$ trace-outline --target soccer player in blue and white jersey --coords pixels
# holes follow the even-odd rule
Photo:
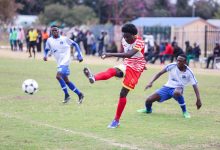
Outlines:
[[[161,102],[163,102],[169,99],[174,98],[179,104],[182,110],[184,119],[185,118],[190,118],[190,114],[187,111],[186,106],[183,95],[183,91],[185,86],[189,84],[193,86],[195,94],[197,99],[196,104],[198,110],[202,105],[200,98],[199,90],[197,84],[198,83],[192,71],[186,64],[186,55],[182,54],[177,57],[177,62],[175,63],[168,64],[163,70],[156,74],[153,78],[145,88],[146,89],[150,88],[157,79],[162,75],[167,72],[169,72],[169,77],[167,82],[164,86],[148,97],[145,103],[145,109],[141,109],[137,112],[152,113],[152,103],[156,101]]]
[[[74,92],[78,95],[79,99],[78,98],[78,103],[81,104],[83,100],[84,96],[82,92],[79,91],[74,84],[70,81],[69,82],[68,76],[70,73],[69,66],[71,62],[70,47],[71,45],[75,47],[78,53],[77,57],[79,61],[80,62],[84,61],[78,44],[70,39],[64,36],[61,36],[59,33],[59,28],[56,26],[52,26],[51,29],[52,36],[47,40],[46,44],[44,57],[44,61],[47,61],[48,52],[50,51],[51,54],[55,57],[57,64],[57,73],[56,77],[59,82],[61,87],[64,92],[65,95],[63,103],[67,103],[70,99],[70,96],[67,89],[67,86]]]

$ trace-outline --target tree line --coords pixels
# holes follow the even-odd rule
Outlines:
[[[139,17],[148,17],[146,16],[155,17],[189,17],[193,15],[200,17],[204,19],[216,18],[220,18],[220,5],[217,1],[213,0],[199,0],[195,1],[193,5],[189,5],[189,0],[177,0],[176,3],[173,3],[169,0],[0,0],[0,22],[10,22],[13,18],[16,13],[20,14],[31,15],[39,15],[39,19],[42,24],[48,24],[53,21],[57,21],[61,23],[64,23],[68,26],[83,24],[99,23],[104,24],[106,23],[121,24]]]

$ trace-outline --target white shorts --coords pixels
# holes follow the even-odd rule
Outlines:
[[[125,76],[126,70],[126,66],[124,64],[120,64],[115,66],[112,68],[116,68],[123,72],[123,78]]]

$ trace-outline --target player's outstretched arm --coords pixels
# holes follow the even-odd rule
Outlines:
[[[49,49],[45,49],[44,52],[44,56],[43,60],[46,61],[47,61],[47,57],[48,55]]]
[[[156,74],[148,84],[146,85],[145,90],[152,87],[152,86],[154,82],[155,81],[163,74],[167,72],[166,69],[163,69],[163,70]]]
[[[78,52],[77,58],[79,61],[80,62],[84,61],[83,60],[83,58],[80,47],[79,46],[76,42],[73,41],[72,46],[74,46],[76,48],[77,54]]]
[[[103,59],[110,57],[114,57],[125,58],[129,58],[136,54],[138,51],[139,50],[132,49],[132,50],[125,53],[103,53],[101,57]]]
[[[194,86],[193,84],[194,91],[196,95],[197,101],[196,99],[196,103],[197,109],[200,109],[202,105],[202,102],[201,102],[199,90],[197,84],[195,84]]]

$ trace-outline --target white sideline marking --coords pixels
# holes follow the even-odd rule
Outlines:
[[[99,137],[89,133],[87,133],[75,131],[72,130],[59,127],[48,124],[35,121],[31,120],[26,120],[22,118],[15,116],[9,115],[11,114],[1,113],[0,111],[1,116],[9,118],[13,118],[26,122],[30,124],[33,124],[39,126],[43,126],[58,130],[73,134],[82,136],[88,138],[90,138],[105,142],[106,143],[109,145],[111,145],[122,148],[127,148],[133,150],[141,150],[141,149],[133,145],[125,144],[116,142],[112,140],[107,139]]]

